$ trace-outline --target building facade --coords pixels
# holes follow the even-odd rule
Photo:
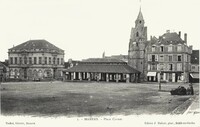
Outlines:
[[[189,78],[190,82],[199,82],[199,50],[194,50],[192,51],[191,60],[191,67],[190,74]]]
[[[141,80],[146,81],[156,81],[160,80],[168,82],[188,82],[189,78],[190,66],[190,59],[192,51],[192,46],[188,46],[187,43],[187,34],[184,34],[184,41],[181,37],[181,32],[177,33],[168,31],[157,39],[156,37],[151,37],[151,39],[147,41],[147,27],[143,26],[145,22],[142,13],[140,8],[140,10],[138,16],[135,22],[135,28],[132,28],[131,33],[130,42],[129,40],[128,60],[128,64],[132,67],[140,71],[141,73]]]
[[[147,76],[147,81],[157,81],[159,80],[167,82],[188,82],[189,78],[190,66],[191,62],[190,62],[192,51],[192,46],[187,46],[187,34],[184,34],[184,40],[181,39],[181,32],[178,34],[174,32],[167,31],[166,33],[159,37],[159,39],[152,38],[149,42],[146,47],[146,57],[147,61],[146,64],[145,73]]]
[[[64,50],[61,49],[52,44],[45,40],[30,40],[28,41],[23,43],[8,50],[9,64],[10,71],[9,76],[11,79],[32,80],[43,80],[58,79],[62,77],[62,71],[64,67]]]

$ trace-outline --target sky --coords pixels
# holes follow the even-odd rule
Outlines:
[[[64,50],[65,50],[65,61],[71,58],[74,60],[79,60],[89,58],[93,58],[102,57],[104,50],[106,56],[123,54],[128,55],[128,47],[130,36],[131,28],[135,26],[135,21],[139,12],[140,5],[147,28],[148,40],[151,35],[157,37],[163,35],[168,29],[172,32],[177,32],[181,31],[182,35],[181,35],[184,40],[184,33],[188,33],[188,45],[193,45],[193,49],[200,49],[200,19],[199,15],[200,9],[200,0],[140,0],[115,0],[0,0],[0,51],[0,61],[3,61],[8,58],[8,49],[29,40],[40,39],[44,39]]]

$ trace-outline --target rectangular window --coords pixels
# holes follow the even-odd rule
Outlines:
[[[151,66],[151,70],[157,70],[157,65],[156,64],[152,64]]]
[[[195,70],[195,66],[192,66],[192,70]]]
[[[61,58],[61,63],[63,66],[64,63],[63,58]]]
[[[172,46],[169,46],[168,48],[168,52],[172,52]]]
[[[53,64],[55,65],[56,58],[54,56],[53,59]]]
[[[164,52],[164,46],[161,46],[160,49],[161,52]]]
[[[182,51],[182,46],[178,45],[180,46],[177,46],[177,50],[178,52]]]
[[[162,54],[160,57],[160,62],[163,62],[164,60],[164,56]]]
[[[172,60],[172,56],[170,54],[169,59],[170,63]]]
[[[57,65],[61,64],[60,63],[60,59],[58,57],[57,59]]]
[[[47,57],[45,57],[45,64],[47,64]]]
[[[182,61],[181,55],[178,55],[178,61]]]
[[[34,57],[34,64],[37,64],[37,57]]]
[[[152,46],[152,52],[155,52],[155,46]]]
[[[10,57],[10,64],[13,64],[13,57]]]
[[[148,66],[148,70],[152,69],[151,68],[149,63]]]
[[[51,64],[51,57],[49,57],[49,64]]]
[[[22,64],[22,57],[19,57],[19,64]]]
[[[169,69],[171,72],[173,68],[173,64],[169,64]]]
[[[177,71],[182,71],[182,63],[177,63]]]
[[[29,64],[32,64],[32,57],[29,57]]]
[[[152,61],[155,62],[155,55],[152,55]]]
[[[164,70],[164,64],[160,64],[160,69],[161,71]]]
[[[27,57],[24,57],[24,64],[27,64]]]
[[[15,64],[19,63],[18,62],[18,60],[16,56],[15,58]]]
[[[39,57],[39,64],[42,64],[42,57]]]

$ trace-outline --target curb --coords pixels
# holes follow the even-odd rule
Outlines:
[[[174,109],[171,113],[171,115],[181,115],[185,113],[189,108],[194,100],[195,100],[196,96],[200,96],[196,94],[190,97],[190,98],[180,105]]]

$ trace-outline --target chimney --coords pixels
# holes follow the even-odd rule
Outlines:
[[[187,34],[185,32],[184,36],[184,40],[187,45]]]
[[[152,36],[150,36],[150,40],[152,40]]]
[[[170,30],[166,30],[166,33],[170,33]]]
[[[181,31],[179,31],[179,36],[181,39]]]

